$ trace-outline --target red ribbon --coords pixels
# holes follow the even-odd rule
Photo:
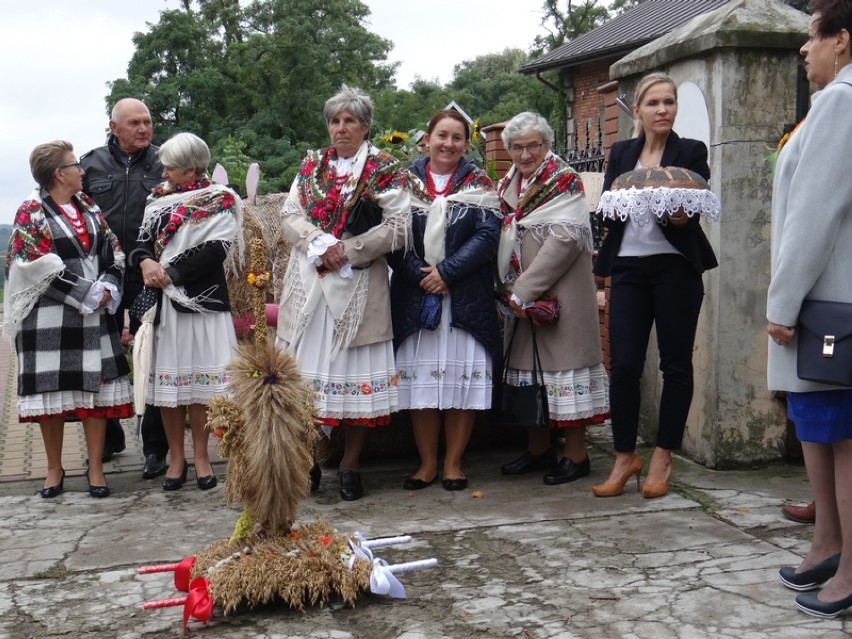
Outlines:
[[[176,590],[183,592],[189,592],[190,588],[191,571],[195,562],[195,556],[188,556],[176,565],[174,572],[174,582]]]
[[[209,584],[206,579],[199,577],[192,581],[189,588],[189,594],[184,605],[183,620],[183,628],[186,629],[190,618],[203,622],[208,622],[212,615],[213,602],[208,589]]]

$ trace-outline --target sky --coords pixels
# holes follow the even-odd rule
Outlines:
[[[34,0],[5,3],[0,42],[0,61],[4,87],[0,110],[0,224],[10,224],[20,203],[30,194],[35,185],[29,170],[28,156],[35,145],[58,138],[70,140],[78,156],[105,142],[109,122],[104,100],[109,82],[124,76],[134,48],[131,38],[135,32],[147,31],[146,23],[157,24],[160,11],[181,8],[178,0]],[[424,4],[392,0],[363,0],[370,8],[369,30],[395,43],[388,60],[401,62],[396,75],[397,87],[405,90],[417,76],[444,84],[450,81],[454,64],[510,47],[528,50],[536,35],[546,33],[541,25],[541,0],[431,0]]]

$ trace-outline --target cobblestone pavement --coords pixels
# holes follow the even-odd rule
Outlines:
[[[0,427],[0,482],[44,478],[47,467],[46,458],[38,424],[19,423],[16,408],[16,374],[14,346],[0,336]],[[134,418],[121,421],[126,434],[126,449],[104,465],[106,473],[132,473],[139,477],[144,461],[141,441],[137,435],[137,424]],[[86,469],[86,446],[81,423],[68,423],[66,427],[62,462],[68,477],[83,476]],[[210,441],[210,459],[218,460],[215,441]],[[187,436],[187,458],[191,463],[193,458],[191,444]]]
[[[416,464],[408,458],[364,468],[366,496],[356,503],[338,500],[334,470],[325,468],[322,488],[303,504],[303,520],[322,516],[343,532],[359,531],[370,537],[411,534],[414,542],[376,553],[392,562],[436,557],[438,567],[400,575],[409,597],[397,600],[367,595],[351,609],[337,603],[300,612],[274,606],[224,617],[220,612],[208,623],[190,622],[188,636],[209,639],[466,639],[679,638],[794,639],[847,637],[852,625],[842,618],[825,622],[803,615],[793,606],[794,594],[776,579],[779,566],[796,564],[807,547],[812,527],[783,520],[779,508],[786,501],[806,501],[810,494],[801,464],[777,464],[753,470],[716,472],[684,460],[676,460],[674,491],[661,499],[645,500],[634,489],[614,499],[594,499],[589,488],[606,478],[611,461],[605,427],[590,431],[591,476],[569,485],[545,487],[538,474],[512,478],[500,476],[498,467],[519,451],[494,449],[468,454],[469,489],[451,494],[438,485],[414,493],[401,490],[402,481]],[[222,485],[208,492],[198,491],[191,477],[184,490],[164,494],[158,480],[140,480],[141,452],[128,422],[128,449],[106,468],[113,496],[95,501],[85,493],[82,436],[71,425],[66,440],[66,491],[53,501],[37,495],[45,469],[39,431],[16,423],[9,345],[0,341],[0,396],[5,397],[5,420],[0,421],[0,558],[0,639],[156,638],[181,636],[181,608],[143,612],[141,602],[177,596],[168,574],[137,575],[138,566],[177,561],[230,534],[240,509],[224,505]],[[225,463],[213,465],[221,479],[225,475]]]
[[[202,638],[465,639],[470,637],[536,639],[601,638],[766,638],[845,637],[851,626],[844,620],[819,621],[795,610],[792,593],[777,580],[777,567],[796,563],[806,547],[812,528],[781,519],[779,508],[785,500],[807,500],[808,490],[802,467],[782,465],[757,470],[715,472],[683,460],[677,460],[675,492],[657,500],[645,500],[635,491],[610,499],[594,499],[589,488],[606,477],[611,458],[593,443],[591,477],[564,486],[546,487],[538,474],[513,478],[499,476],[499,465],[512,457],[514,451],[488,451],[468,456],[469,490],[451,494],[437,484],[423,491],[407,492],[400,487],[414,460],[365,468],[365,497],[357,502],[339,502],[334,471],[326,468],[322,488],[304,503],[303,519],[323,516],[343,532],[361,531],[368,537],[411,534],[415,541],[376,553],[392,562],[436,557],[437,568],[400,575],[409,597],[401,601],[365,595],[353,610],[336,604],[299,612],[275,606],[225,617],[218,613],[209,624],[190,623],[189,636]],[[5,522],[0,535],[0,637],[6,639],[103,637],[127,639],[180,636],[180,608],[143,612],[141,602],[177,596],[168,574],[137,575],[138,566],[177,561],[230,534],[240,510],[223,505],[223,487],[202,493],[191,480],[183,490],[167,494],[134,472],[109,474],[113,495],[101,501],[88,498],[83,478],[68,478],[63,495],[46,501],[36,495],[41,479],[0,483],[0,504]]]

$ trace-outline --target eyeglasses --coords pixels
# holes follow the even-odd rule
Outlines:
[[[59,166],[59,169],[62,169],[74,167],[78,169],[78,170],[82,170],[82,166],[80,161],[76,161],[78,162],[64,164]]]
[[[522,155],[524,151],[528,152],[532,155],[536,154],[544,145],[543,143],[536,143],[523,146],[511,145],[507,148],[510,154],[518,155]]]

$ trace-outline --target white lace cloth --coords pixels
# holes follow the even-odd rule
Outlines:
[[[717,196],[710,190],[700,189],[657,187],[647,187],[639,189],[633,187],[626,189],[608,191],[602,194],[596,211],[601,217],[625,221],[629,218],[640,226],[650,223],[655,217],[662,224],[668,224],[668,217],[681,209],[690,217],[701,214],[709,220],[718,221],[721,216],[721,204]]]

